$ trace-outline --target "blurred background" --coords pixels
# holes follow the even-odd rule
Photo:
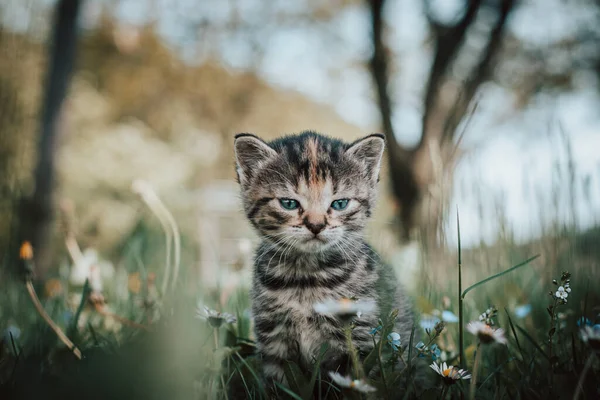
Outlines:
[[[165,247],[160,220],[151,214],[131,185],[137,179],[147,183],[172,214],[181,234],[183,283],[192,294],[199,286],[233,288],[246,282],[256,238],[243,216],[233,169],[233,135],[250,131],[266,139],[311,129],[350,141],[371,132],[384,132],[388,143],[379,206],[369,230],[370,241],[397,269],[411,288],[424,273],[430,281],[445,280],[444,267],[455,262],[458,211],[463,249],[482,249],[486,265],[514,261],[514,249],[535,248],[554,267],[561,251],[580,251],[586,270],[597,268],[600,203],[600,5],[597,0],[374,0],[370,1],[148,0],[1,0],[0,13],[0,256],[4,272],[16,270],[18,247],[24,239],[34,243],[37,280],[56,278],[66,282],[72,274],[64,238],[74,236],[91,265],[104,262],[103,279],[126,282],[137,264],[162,275]]]
[[[413,297],[422,334],[441,320],[449,324],[437,342],[443,362],[456,360],[459,350],[457,252],[462,246],[462,289],[538,254],[530,265],[479,287],[465,299],[465,322],[478,318],[489,304],[498,307],[500,324],[506,331],[511,314],[522,338],[501,352],[508,362],[522,357],[522,367],[511,364],[501,372],[509,383],[546,397],[553,384],[556,359],[571,374],[556,378],[556,388],[573,389],[587,348],[573,344],[580,325],[600,323],[600,35],[600,0],[203,0],[0,0],[0,356],[0,395],[54,391],[54,399],[85,393],[103,398],[171,398],[173,393],[202,399],[226,386],[232,370],[253,372],[252,323],[247,293],[253,252],[258,240],[243,214],[234,172],[233,137],[238,132],[252,132],[267,140],[310,129],[349,141],[373,132],[384,132],[387,142],[378,207],[367,231],[368,239],[394,268]],[[238,323],[220,329],[193,319],[199,304],[200,316],[206,316],[202,305],[236,314]],[[552,280],[568,269],[573,275],[567,305],[557,301]],[[79,365],[54,334],[62,329],[87,358]],[[472,362],[476,344],[470,336],[465,341],[467,363]],[[493,380],[486,379],[486,398],[498,397]],[[160,342],[146,331],[167,334]],[[498,371],[495,361],[487,364],[488,371]],[[33,244],[32,256],[23,241]],[[225,358],[229,372],[221,374]]]

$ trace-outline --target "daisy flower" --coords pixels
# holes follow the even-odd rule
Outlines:
[[[600,324],[597,324],[593,326],[585,326],[581,329],[580,334],[582,339],[584,343],[588,344],[593,350],[600,352]]]
[[[343,318],[357,316],[359,319],[363,313],[372,313],[376,308],[376,302],[372,300],[359,300],[355,301],[347,298],[342,298],[340,299],[329,299],[314,304],[313,307],[316,312],[320,314],[331,315],[335,315]]]
[[[370,385],[363,380],[353,380],[348,376],[344,376],[336,372],[329,371],[329,375],[333,382],[342,388],[350,389],[358,392],[365,393],[371,393],[376,391],[376,388]]]
[[[236,317],[231,314],[227,313],[222,313],[211,309],[203,305],[202,310],[198,309],[197,312],[197,317],[204,320],[208,321],[211,326],[215,328],[219,328],[224,322],[229,324],[234,323],[237,321]]]
[[[446,362],[439,364],[433,362],[430,366],[435,372],[441,376],[446,384],[453,384],[457,382],[455,381],[470,379],[472,375],[468,373],[468,371],[461,369],[455,366],[447,366]]]
[[[504,334],[504,330],[500,328],[495,329],[488,325],[480,321],[471,321],[467,326],[467,330],[474,335],[475,335],[480,339],[481,343],[486,344],[492,343],[494,342],[502,344],[507,344],[507,340]]]

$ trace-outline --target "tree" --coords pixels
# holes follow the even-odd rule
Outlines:
[[[490,78],[495,59],[500,49],[507,19],[515,6],[515,0],[502,0],[495,2],[487,2],[480,0],[468,0],[463,14],[454,25],[445,25],[437,21],[426,4],[428,20],[434,43],[434,55],[425,90],[421,137],[416,146],[409,148],[400,145],[396,139],[392,122],[392,101],[388,92],[389,70],[389,57],[383,40],[384,24],[383,18],[386,0],[368,0],[371,14],[373,53],[369,63],[371,73],[377,92],[377,97],[383,128],[388,144],[388,157],[392,192],[397,201],[400,226],[402,237],[406,241],[419,226],[429,244],[438,243],[440,238],[440,228],[443,217],[444,204],[448,199],[453,167],[457,157],[455,141],[459,135],[458,127],[470,115],[469,111],[478,88]],[[496,14],[494,25],[489,31],[485,48],[479,52],[477,61],[466,80],[459,82],[452,76],[451,69],[460,53],[470,49],[465,49],[465,40],[468,32],[484,8]]]
[[[30,197],[23,198],[19,212],[19,242],[30,241],[38,255],[36,259],[38,266],[42,266],[43,271],[45,250],[48,240],[48,236],[52,220],[53,206],[53,193],[55,169],[55,146],[58,130],[58,123],[61,107],[67,91],[74,64],[76,45],[76,24],[81,2],[80,0],[61,0],[56,8],[52,41],[49,51],[49,70],[46,80],[46,87],[42,107],[42,113],[37,150],[37,163],[34,173],[34,190]]]

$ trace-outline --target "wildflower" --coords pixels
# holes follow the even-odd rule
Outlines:
[[[495,329],[488,325],[480,321],[471,321],[467,326],[467,330],[474,335],[475,335],[480,339],[481,343],[487,344],[495,342],[502,344],[507,344],[507,340],[504,334],[504,330],[500,328]]]
[[[516,317],[520,319],[524,318],[525,317],[531,312],[532,308],[531,304],[524,304],[526,305],[521,305],[516,307],[514,311]]]
[[[342,388],[352,389],[358,392],[364,393],[368,393],[375,392],[377,389],[370,385],[363,380],[353,380],[348,376],[343,376],[339,373],[330,371],[329,375],[333,382]]]
[[[387,337],[388,344],[391,346],[394,351],[398,351],[398,350],[401,345],[401,339],[399,334],[395,332],[391,332]]]
[[[343,318],[357,316],[359,319],[363,313],[370,313],[374,311],[376,307],[375,301],[371,300],[359,300],[355,301],[347,298],[343,298],[338,300],[334,299],[328,299],[322,302],[315,303],[313,307],[316,312],[320,314],[332,314]]]
[[[435,344],[433,344],[430,350],[432,358],[434,361],[441,357],[441,349]]]
[[[30,242],[26,241],[21,244],[19,255],[21,259],[27,261],[31,260],[33,257],[33,248]]]
[[[555,297],[565,303],[567,302],[568,292],[569,294],[570,290],[570,288],[566,288],[569,290],[569,293],[563,286],[559,286],[555,294]]]
[[[140,273],[138,272],[134,272],[136,273],[129,274],[128,277],[128,281],[127,286],[129,291],[135,294],[139,294],[141,289],[142,283],[140,277]]]
[[[592,321],[589,319],[583,316],[577,320],[577,325],[578,327],[585,326],[592,326]]]
[[[445,323],[444,321],[440,321],[436,323],[434,327],[435,334],[436,336],[440,334],[445,328]]]
[[[426,314],[423,314],[419,323],[419,324],[424,330],[429,331],[435,328],[436,324],[440,323],[440,319],[437,317]]]
[[[103,281],[109,281],[114,278],[115,271],[112,263],[100,259],[97,251],[92,248],[88,248],[83,251],[82,255],[71,268],[69,279],[69,283],[74,286],[83,286],[87,278],[92,289],[98,291],[102,291]]]
[[[497,311],[496,307],[494,306],[490,306],[486,311],[479,316],[479,321],[480,321],[490,326],[493,326],[494,324],[493,318],[496,317]]]
[[[584,343],[588,344],[591,348],[597,352],[600,352],[600,324],[597,324],[593,326],[585,326],[581,329],[580,334],[582,339]]]
[[[380,325],[378,325],[378,326],[374,328],[370,331],[370,335],[375,335],[381,331],[383,327]]]
[[[222,313],[211,309],[203,305],[203,310],[197,309],[197,317],[204,320],[208,321],[211,326],[215,328],[219,328],[224,322],[231,324],[236,322],[237,318],[231,314],[227,313]]]
[[[22,243],[19,252],[20,259],[23,261],[23,269],[27,276],[30,277],[34,274],[33,255],[33,248],[30,242],[26,241]]]
[[[46,297],[51,298],[53,298],[59,296],[63,291],[63,287],[62,282],[58,279],[54,279],[54,278],[47,281],[46,281],[44,286],[45,292]]]
[[[442,311],[442,321],[450,323],[455,323],[459,322],[459,318],[455,314],[450,311],[446,310]]]
[[[456,381],[470,379],[471,375],[467,371],[454,366],[447,366],[446,362],[439,364],[433,362],[430,366],[433,370],[441,376],[446,384],[450,385],[456,383]]]

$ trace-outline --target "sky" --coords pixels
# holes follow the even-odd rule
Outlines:
[[[461,217],[461,238],[464,245],[476,245],[482,240],[491,243],[498,237],[498,203],[517,240],[522,241],[539,235],[552,221],[573,222],[571,208],[577,209],[575,222],[581,230],[600,223],[600,115],[597,111],[600,98],[590,75],[575,78],[575,90],[564,95],[535,97],[525,111],[514,110],[512,93],[494,84],[486,85],[477,113],[465,135],[463,143],[468,151],[457,167],[452,209],[458,209]],[[266,3],[259,0],[207,0],[200,2],[189,0],[154,0],[154,14],[143,0],[119,0],[114,8],[116,15],[129,24],[142,24],[157,14],[160,33],[191,62],[200,62],[207,57],[197,35],[204,19],[217,23],[227,23],[231,17],[231,5],[238,7],[238,21],[255,27],[253,34],[263,51],[258,61],[254,56],[250,35],[243,31],[223,33],[208,39],[225,65],[234,70],[255,68],[260,76],[275,86],[298,91],[318,102],[329,104],[344,119],[368,132],[376,131],[380,125],[370,74],[362,66],[370,54],[369,16],[360,5],[347,7],[325,26],[318,29],[298,19],[281,28],[272,19],[280,13],[301,13],[309,0],[272,0]],[[422,92],[432,55],[426,45],[428,32],[419,0],[390,0],[386,14],[388,25],[386,41],[394,53],[395,72],[390,91],[395,101],[393,120],[398,140],[407,145],[416,143],[420,135],[422,108]],[[598,17],[585,9],[576,10],[563,0],[528,0],[508,22],[508,29],[528,45],[535,46],[552,44],[571,34],[579,27],[596,23]],[[446,23],[459,15],[462,3],[457,0],[432,0],[436,18]],[[566,166],[568,159],[561,129],[567,133],[575,163],[575,182],[570,178]],[[100,2],[88,1],[84,12],[84,23],[93,19]],[[16,8],[15,15],[4,15],[5,19],[18,26],[25,16]],[[447,229],[450,245],[456,242],[455,229]],[[453,216],[447,222],[450,227],[456,222]]]

